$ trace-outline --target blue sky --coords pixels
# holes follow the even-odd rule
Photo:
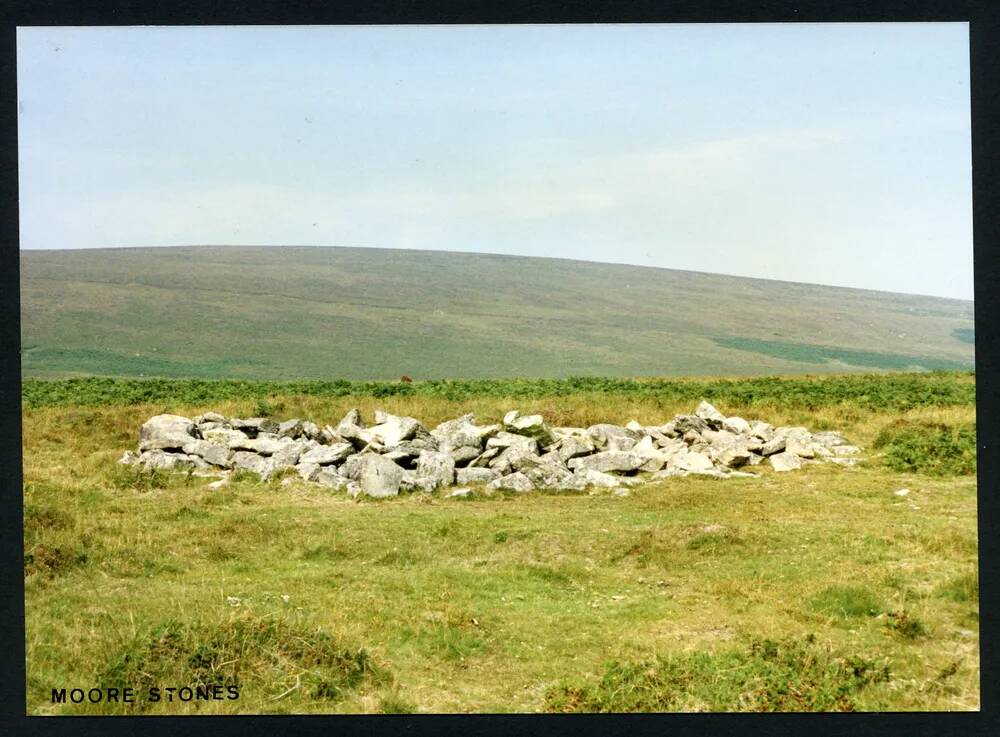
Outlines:
[[[973,290],[968,50],[968,25],[956,24],[871,24],[106,28],[22,28],[17,31],[21,248],[73,248],[220,244],[374,246],[567,257],[971,299]]]

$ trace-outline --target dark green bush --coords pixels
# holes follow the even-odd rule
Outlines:
[[[890,468],[896,471],[925,473],[929,475],[944,476],[972,475],[976,473],[976,425],[971,423],[954,426],[932,423],[912,423],[905,422],[895,424],[883,430],[875,440],[874,447],[883,450],[883,461]]]

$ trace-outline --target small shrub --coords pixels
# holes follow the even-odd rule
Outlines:
[[[895,633],[905,639],[912,640],[927,636],[929,633],[925,625],[921,621],[904,610],[888,613],[887,626]]]
[[[856,695],[872,684],[890,681],[888,663],[858,656],[838,656],[816,645],[812,637],[800,640],[754,640],[748,648],[731,650],[715,654],[696,652],[658,657],[651,661],[608,664],[600,681],[595,684],[563,683],[552,688],[545,694],[548,711],[567,712],[736,711],[774,712],[779,711],[852,711],[857,708]]]
[[[81,547],[52,546],[37,544],[24,549],[24,575],[44,575],[50,578],[76,567],[84,565],[88,559],[87,551]]]
[[[829,615],[844,618],[849,618],[867,616],[876,616],[881,610],[881,605],[873,593],[868,588],[853,586],[831,586],[820,592],[810,600],[810,607],[814,610]]]
[[[976,471],[976,427],[974,423],[952,426],[936,423],[917,423],[901,422],[884,429],[877,437],[874,443],[875,448],[884,449],[883,462],[892,470],[904,472],[915,472],[938,476],[974,475]]]

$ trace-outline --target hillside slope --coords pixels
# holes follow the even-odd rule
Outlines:
[[[394,379],[405,373],[417,378],[607,375],[746,375],[974,367],[972,302],[660,269],[557,259],[386,249],[299,247],[177,247],[167,248],[21,252],[22,362],[25,376],[46,377],[94,374],[119,376]]]

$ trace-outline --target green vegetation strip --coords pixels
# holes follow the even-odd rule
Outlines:
[[[936,372],[816,377],[697,380],[675,379],[627,379],[588,377],[560,379],[448,380],[407,383],[392,382],[207,380],[193,379],[125,379],[96,377],[59,380],[25,380],[21,391],[25,408],[73,405],[132,405],[148,403],[202,403],[296,395],[326,397],[424,397],[458,400],[488,397],[495,398],[526,399],[579,394],[628,396],[666,401],[697,401],[701,399],[747,405],[813,408],[848,403],[869,409],[903,410],[920,407],[975,405],[974,372]]]
[[[836,361],[852,366],[890,370],[910,370],[917,368],[932,370],[958,370],[970,368],[972,362],[924,356],[851,349],[785,341],[772,341],[741,337],[719,337],[713,339],[716,344],[722,347],[761,354],[793,362],[820,364],[830,361]],[[951,334],[963,342],[972,342],[961,329],[957,329]]]

